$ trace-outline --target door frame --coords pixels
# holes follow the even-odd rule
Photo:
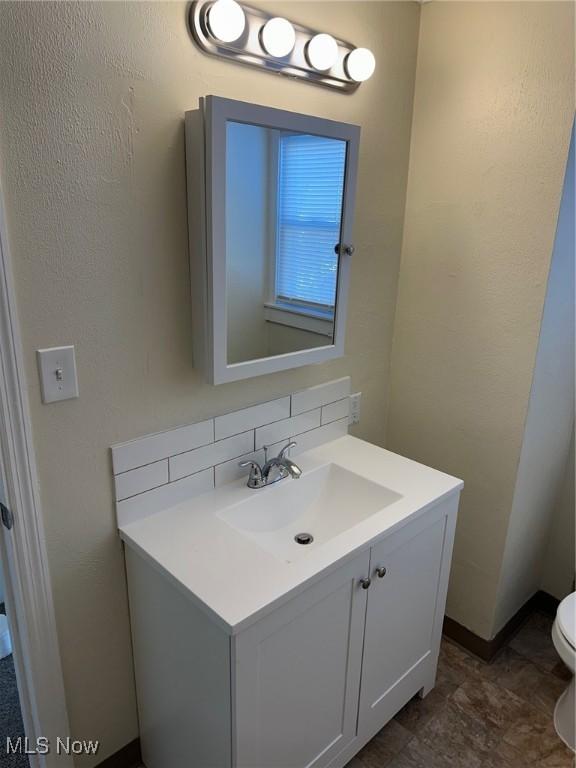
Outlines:
[[[31,747],[35,746],[39,737],[50,739],[51,749],[47,755],[29,755],[31,768],[49,768],[53,766],[73,766],[72,758],[55,752],[57,737],[65,739],[70,735],[63,678],[45,539],[38,475],[33,446],[27,387],[11,266],[3,195],[0,181],[0,477],[6,497],[5,501],[15,518],[11,531],[0,525],[0,553],[5,579],[5,596],[14,652],[14,660],[25,732]]]

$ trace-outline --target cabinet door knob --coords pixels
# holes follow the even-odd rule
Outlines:
[[[362,589],[366,590],[370,587],[371,583],[371,579],[369,577],[367,578],[363,578],[360,580],[360,584],[362,588]]]
[[[335,245],[334,250],[337,255],[344,255],[351,256],[354,254],[355,250],[354,246],[350,244],[339,243]]]
[[[378,577],[378,578],[382,578],[386,575],[387,571],[386,567],[382,566],[375,569],[375,572]]]

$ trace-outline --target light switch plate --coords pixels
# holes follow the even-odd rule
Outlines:
[[[68,346],[51,348],[37,350],[37,358],[42,394],[43,403],[48,403],[79,397],[74,346]]]

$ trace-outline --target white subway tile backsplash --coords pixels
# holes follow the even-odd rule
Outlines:
[[[247,408],[221,416],[215,417],[215,439],[218,440],[283,419],[290,417],[290,396]]]
[[[350,377],[346,377],[313,387],[294,394],[292,396],[292,400],[291,415],[293,416],[322,406],[349,396],[351,389],[351,382]]]
[[[215,466],[215,486],[219,487],[223,485],[234,481],[240,478],[245,477],[249,474],[250,468],[241,468],[238,466],[240,462],[251,460],[258,462],[262,466],[264,463],[264,450],[259,450],[238,457],[234,459]]]
[[[221,440],[200,448],[169,458],[170,482],[242,455],[254,450],[254,430]]]
[[[350,405],[350,397],[346,397],[341,400],[328,404],[322,407],[321,416],[321,424],[324,425],[340,419],[349,417]]]
[[[168,483],[168,459],[164,460],[140,467],[115,476],[116,501],[119,501],[155,488],[164,484]]]
[[[256,429],[256,440],[255,445],[256,449],[288,438],[292,435],[307,431],[319,426],[321,413],[319,407],[315,410],[311,411]]]
[[[114,472],[116,474],[178,454],[213,442],[214,438],[214,419],[151,435],[111,447]]]
[[[118,522],[121,526],[191,497],[245,476],[249,470],[238,468],[239,461],[252,458],[262,465],[265,460],[263,445],[270,448],[270,456],[274,455],[290,440],[296,440],[298,445],[291,453],[296,455],[348,434],[350,379],[346,377],[284,397],[201,422],[112,446],[113,469],[115,477]]]
[[[301,434],[293,436],[293,439],[297,442],[297,446],[291,450],[291,456],[295,456],[299,454],[318,447],[323,444],[339,438],[348,433],[348,417],[342,419]]]
[[[297,443],[295,447],[289,450],[288,455],[292,457],[313,449],[333,440],[348,434],[348,419],[345,418],[308,431],[300,434],[291,435],[289,439]],[[269,445],[269,455],[276,455],[285,444],[285,440]]]
[[[128,499],[118,502],[116,506],[119,526],[124,526],[155,513],[159,510],[174,506],[192,497],[209,491],[214,488],[214,469],[210,468],[180,480],[172,482]]]

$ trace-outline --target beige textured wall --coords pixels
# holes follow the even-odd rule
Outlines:
[[[574,9],[572,3],[554,2],[432,2],[422,7],[407,203],[393,351],[387,447],[465,479],[459,518],[448,602],[448,615],[487,639],[493,632],[496,598],[521,447],[574,110]]]
[[[545,556],[557,499],[559,495],[574,427],[574,357],[575,335],[574,321],[575,253],[575,229],[574,146],[572,138],[567,165],[542,318],[535,364],[502,566],[492,633],[497,633],[504,625],[539,588],[545,563]]]
[[[417,3],[277,3],[278,12],[372,48],[378,61],[377,74],[354,95],[342,95],[202,56],[188,37],[185,3],[1,3],[0,13],[0,157],[30,393],[33,425],[68,702],[74,735],[102,739],[101,759],[136,736],[137,729],[122,553],[115,528],[108,446],[115,442],[200,419],[351,372],[355,388],[363,390],[363,422],[358,434],[376,443],[383,443],[390,348],[404,209],[419,13]],[[185,194],[183,113],[209,92],[362,125],[355,245],[345,360],[215,388],[204,384],[191,366],[191,337]],[[75,343],[81,399],[48,406],[41,405],[34,355],[38,347]]]

